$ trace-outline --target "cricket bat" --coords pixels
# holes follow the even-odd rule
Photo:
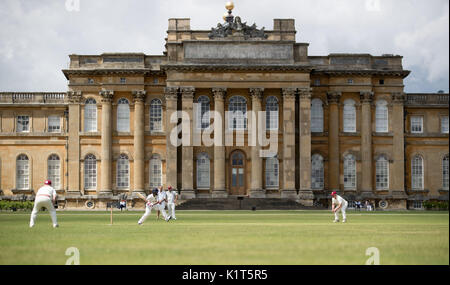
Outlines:
[[[143,200],[146,201],[146,197],[140,193],[138,192],[136,192],[137,196]]]

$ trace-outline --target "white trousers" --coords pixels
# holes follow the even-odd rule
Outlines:
[[[343,212],[342,213],[343,220],[346,220],[346,210],[348,206],[348,203],[347,203],[343,205],[342,206],[339,210],[335,212],[335,220],[338,221],[339,219],[339,212]]]
[[[166,219],[168,218],[167,214],[165,210],[165,204],[163,203],[164,204],[159,204],[152,206],[151,206],[147,204],[146,206],[146,210],[144,214],[138,222],[139,224],[144,223],[146,219],[150,216],[152,209],[159,210],[162,214],[165,220]]]
[[[53,226],[57,226],[57,222],[56,211],[54,207],[50,198],[40,196],[35,198],[34,207],[31,216],[30,223],[30,227],[34,227],[37,216],[37,214],[41,208],[45,208],[49,211],[52,220]]]
[[[175,203],[168,203],[168,213],[172,218],[176,219],[175,212]]]

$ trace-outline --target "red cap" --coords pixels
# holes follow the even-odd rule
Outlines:
[[[331,193],[331,196],[337,195],[337,192],[335,191]]]
[[[51,185],[52,184],[51,180],[47,180],[43,183],[46,185]]]
[[[170,187],[169,185],[168,190],[172,190],[173,189],[171,185]]]

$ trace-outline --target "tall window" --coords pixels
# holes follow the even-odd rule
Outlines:
[[[411,119],[411,133],[423,133],[423,117],[421,116],[412,116]]]
[[[97,187],[97,160],[95,156],[96,155],[89,154],[85,157],[84,166],[84,186],[86,190],[95,190]]]
[[[118,188],[122,188],[124,189],[129,188],[129,179],[130,181],[129,172],[129,159],[127,155],[123,154],[122,153],[117,161],[117,179],[116,183]]]
[[[48,157],[48,166],[47,175],[48,179],[52,181],[52,186],[57,190],[61,189],[61,181],[60,176],[61,168],[60,159],[58,155],[54,154]]]
[[[449,188],[449,156],[448,154],[443,158],[442,165],[442,181],[443,189],[448,190]]]
[[[423,163],[423,159],[420,155],[416,155],[412,160],[411,167],[411,176],[412,180],[411,184],[413,190],[423,190],[424,186],[424,182],[423,181],[424,175],[423,170],[424,172]]]
[[[150,110],[150,130],[153,131],[161,131],[162,129],[162,105],[161,100],[157,99],[155,99],[151,101]]]
[[[381,133],[387,133],[388,131],[388,111],[387,102],[383,100],[381,100],[376,102],[376,132]]]
[[[160,187],[162,184],[162,169],[161,160],[159,156],[154,154],[150,160],[150,187],[154,188],[155,187]]]
[[[61,121],[59,116],[49,116],[48,119],[48,132],[53,133],[60,133],[61,131],[60,121]]]
[[[130,132],[130,113],[129,102],[127,99],[123,98],[118,101],[117,116],[117,131],[120,132]]]
[[[316,154],[312,156],[311,173],[311,185],[312,189],[319,190],[325,189],[324,188],[324,169],[323,158],[320,154]]]
[[[29,116],[18,116],[17,119],[17,132],[21,133],[22,132],[29,132],[30,130],[30,120]]]
[[[388,160],[384,157],[380,157],[376,162],[376,189],[379,190],[387,190],[389,187],[389,164]]]
[[[269,189],[277,189],[279,186],[279,162],[277,158],[275,157],[271,157],[273,158],[267,158],[266,161],[266,188]]]
[[[344,102],[344,110],[343,115],[344,119],[343,121],[344,127],[344,132],[349,132],[351,133],[356,132],[356,114],[355,101],[354,101],[350,99]]]
[[[210,112],[209,114],[210,108],[210,99],[206,96],[201,96],[198,98],[197,123],[197,129],[205,129],[209,128],[210,124]]]
[[[85,104],[84,123],[84,131],[87,132],[96,132],[97,130],[97,108],[96,101],[91,98],[86,100]]]
[[[17,189],[22,190],[27,190],[30,188],[29,165],[29,160],[27,156],[23,154],[17,157],[16,166],[16,185]]]
[[[449,116],[444,116],[442,117],[441,118],[441,133],[446,134],[450,133],[449,132]]]
[[[354,156],[352,155],[347,155],[344,160],[344,188],[347,190],[356,190],[357,185],[356,182],[356,160]]]
[[[229,106],[229,129],[234,130],[245,130],[247,127],[247,100],[243,97],[239,96],[235,96],[231,98],[230,97]]]
[[[323,132],[324,119],[323,118],[323,103],[319,98],[318,100],[317,98],[312,100],[311,113],[311,132],[314,132],[319,133]]]
[[[278,130],[279,122],[278,123],[279,115],[279,106],[277,98],[273,96],[271,96],[266,99],[266,129],[269,130]]]
[[[203,153],[198,155],[197,160],[197,188],[200,189],[209,189],[210,187],[210,160],[207,154]]]

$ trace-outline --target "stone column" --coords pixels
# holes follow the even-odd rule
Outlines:
[[[69,110],[68,131],[68,167],[67,172],[69,173],[68,180],[68,196],[73,196],[77,197],[81,195],[80,178],[80,142],[79,138],[80,126],[80,105],[82,98],[82,92],[69,91],[67,94],[69,101]]]
[[[361,188],[362,192],[367,192],[371,193],[373,190],[372,153],[372,117],[371,106],[374,96],[373,92],[360,92],[360,100],[362,105],[361,126],[361,142],[362,174],[362,181]]]
[[[194,174],[193,153],[193,100],[195,91],[195,87],[181,87],[180,92],[182,96],[182,110],[187,113],[188,117],[183,116],[182,121],[183,136],[189,134],[189,137],[183,137],[182,154],[182,188],[181,194],[184,199],[192,199],[196,197],[193,185]]]
[[[340,187],[340,158],[339,135],[339,128],[340,124],[339,119],[339,103],[342,93],[340,92],[328,92],[327,96],[329,107],[329,139],[328,143],[329,151],[329,169],[328,173],[329,181],[329,191],[339,191]]]
[[[300,146],[300,186],[299,197],[300,203],[306,206],[313,206],[314,202],[314,197],[313,193],[311,189],[311,129],[310,125],[311,111],[311,88],[299,88],[299,108]]]
[[[262,100],[264,89],[262,88],[251,88],[250,92],[252,99],[252,110],[254,115],[252,117],[252,121],[250,125],[252,127],[251,134],[253,136],[256,138],[256,145],[251,147],[251,161],[252,165],[251,172],[250,195],[251,198],[264,198],[265,196],[264,190],[262,188],[262,184],[263,178],[262,173],[263,169],[262,164],[262,159],[260,155],[260,143],[258,139],[259,133],[263,131],[258,128],[258,121],[259,113],[262,109]],[[257,120],[254,123],[253,120]]]
[[[145,187],[145,150],[144,121],[145,121],[144,114],[144,104],[146,97],[146,91],[133,91],[134,107],[135,108],[134,115],[134,188],[133,192],[144,193]]]
[[[295,110],[296,88],[282,88],[283,102],[283,186],[281,194],[281,198],[297,199],[297,192],[295,188]]]
[[[391,120],[396,123],[392,123],[393,129],[393,147],[392,151],[393,155],[393,163],[392,170],[389,175],[390,179],[390,192],[394,195],[406,198],[405,187],[405,182],[404,177],[405,173],[404,134],[404,111],[405,93],[393,93],[392,96],[392,116]]]
[[[226,88],[213,88],[212,91],[214,95],[214,108],[215,110],[214,121],[214,185],[212,194],[212,198],[226,198],[228,194],[225,187],[226,172],[225,151],[225,120],[224,101],[226,96],[227,90]]]
[[[100,95],[102,96],[102,117],[101,140],[101,188],[99,194],[104,195],[112,195],[112,176],[111,178],[112,170],[112,105],[112,100],[114,95],[114,91],[100,91]]]
[[[177,128],[177,123],[171,123],[170,118],[174,112],[177,112],[178,87],[166,87],[165,90],[166,108],[166,112],[165,116],[166,120],[165,130],[166,138],[166,187],[171,186],[175,189],[178,189],[177,184],[177,146],[172,144],[170,136],[171,136],[171,131],[175,128]]]

